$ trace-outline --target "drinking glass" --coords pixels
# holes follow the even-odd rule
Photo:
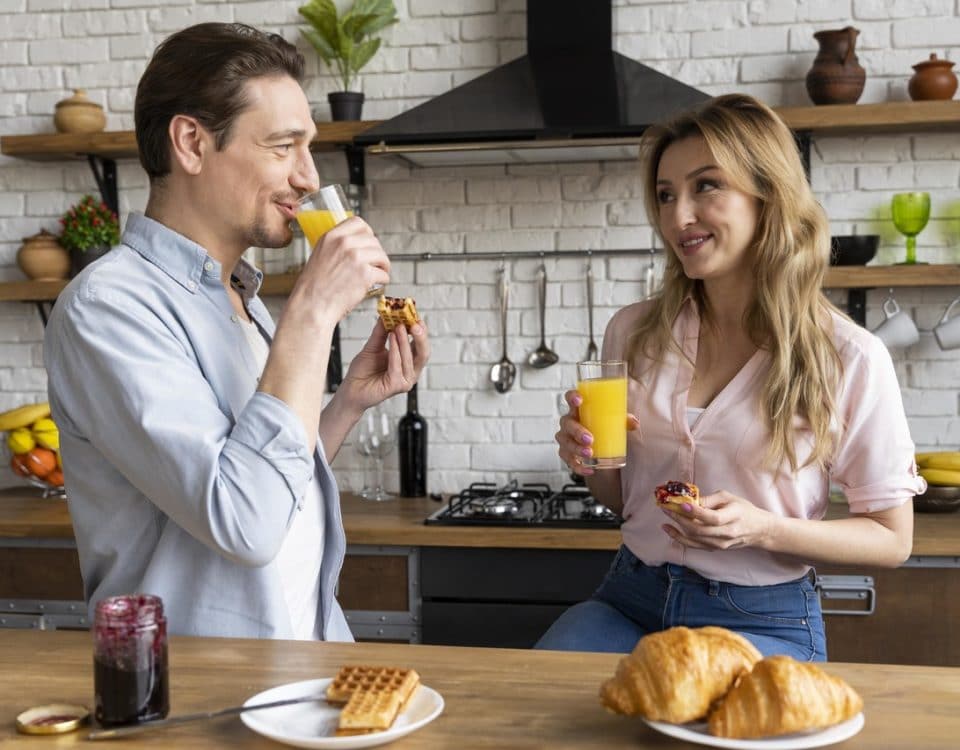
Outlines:
[[[576,388],[582,399],[579,409],[579,421],[593,436],[592,457],[582,459],[582,465],[596,469],[622,468],[626,463],[627,403],[627,367],[625,361],[615,360],[600,361],[583,361],[577,363],[578,382]]]
[[[893,222],[898,231],[906,236],[906,258],[903,264],[916,264],[916,236],[924,229],[928,222],[930,214],[930,197],[928,192],[908,192],[895,194],[892,199],[892,214]]]
[[[296,219],[307,239],[311,251],[315,248],[323,235],[340,223],[354,215],[341,184],[332,184],[320,188],[317,192],[306,195],[298,201],[296,209]],[[383,285],[377,283],[367,291],[367,297],[378,296],[383,293]]]
[[[368,500],[381,501],[392,499],[396,496],[386,491],[383,486],[383,460],[390,452],[396,443],[396,431],[391,417],[379,406],[368,408],[361,418],[358,435],[358,448],[362,454],[373,456],[376,466],[374,483],[365,494],[361,492],[361,496]]]

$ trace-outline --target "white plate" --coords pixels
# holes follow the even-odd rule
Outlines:
[[[421,683],[390,729],[370,734],[338,737],[328,735],[336,725],[339,709],[321,700],[313,702],[243,713],[240,718],[246,726],[257,733],[282,743],[296,747],[338,750],[370,747],[387,743],[417,730],[437,717],[444,709],[444,702],[439,693]],[[323,694],[332,678],[324,678],[291,683],[264,691],[248,699],[244,706],[306,696]]]
[[[821,730],[785,735],[763,739],[734,739],[718,737],[708,734],[706,722],[699,722],[681,725],[642,719],[650,727],[669,736],[695,743],[716,747],[740,750],[802,750],[820,747],[844,741],[858,733],[864,725],[864,717],[862,712],[846,721]]]

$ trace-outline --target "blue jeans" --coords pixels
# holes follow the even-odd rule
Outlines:
[[[605,578],[590,600],[573,606],[561,615],[534,646],[540,649],[630,653],[642,635],[681,625],[690,627],[719,626],[738,632],[752,642],[763,655],[786,654],[802,661],[825,661],[827,657],[825,633],[818,594],[809,577],[769,586],[741,586],[707,579],[681,565],[669,564],[649,568],[622,545]]]

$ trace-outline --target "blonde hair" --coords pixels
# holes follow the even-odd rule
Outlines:
[[[739,189],[758,199],[759,216],[753,242],[755,294],[745,311],[743,325],[753,344],[770,352],[771,366],[760,394],[761,417],[771,430],[766,463],[780,464],[786,458],[792,470],[798,469],[793,421],[796,416],[807,420],[813,436],[813,449],[803,465],[826,466],[836,438],[830,430],[836,411],[836,393],[842,374],[842,364],[832,337],[831,311],[836,310],[820,291],[829,260],[829,226],[823,210],[812,194],[791,132],[771,109],[747,95],[718,96],[696,110],[682,115],[671,122],[648,129],[642,143],[645,207],[652,226],[660,235],[657,175],[661,158],[669,146],[688,137],[702,137],[718,165]],[[686,298],[691,296],[706,324],[711,322],[702,282],[688,278],[674,252],[667,252],[663,285],[650,310],[629,335],[625,346],[632,371],[640,354],[660,363],[668,349],[679,350],[672,336],[672,326]]]

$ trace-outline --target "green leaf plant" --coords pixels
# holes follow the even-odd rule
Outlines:
[[[374,35],[398,21],[396,8],[392,0],[356,0],[339,16],[333,0],[311,0],[307,4],[300,7],[298,12],[309,22],[311,27],[301,29],[302,33],[328,67],[335,69],[344,91],[349,91],[358,73],[372,58],[380,47],[381,39]]]
[[[62,229],[59,238],[60,244],[67,249],[85,252],[91,248],[103,246],[112,247],[119,242],[119,225],[117,216],[104,202],[96,200],[92,195],[85,195],[81,200],[67,211],[60,220]]]

